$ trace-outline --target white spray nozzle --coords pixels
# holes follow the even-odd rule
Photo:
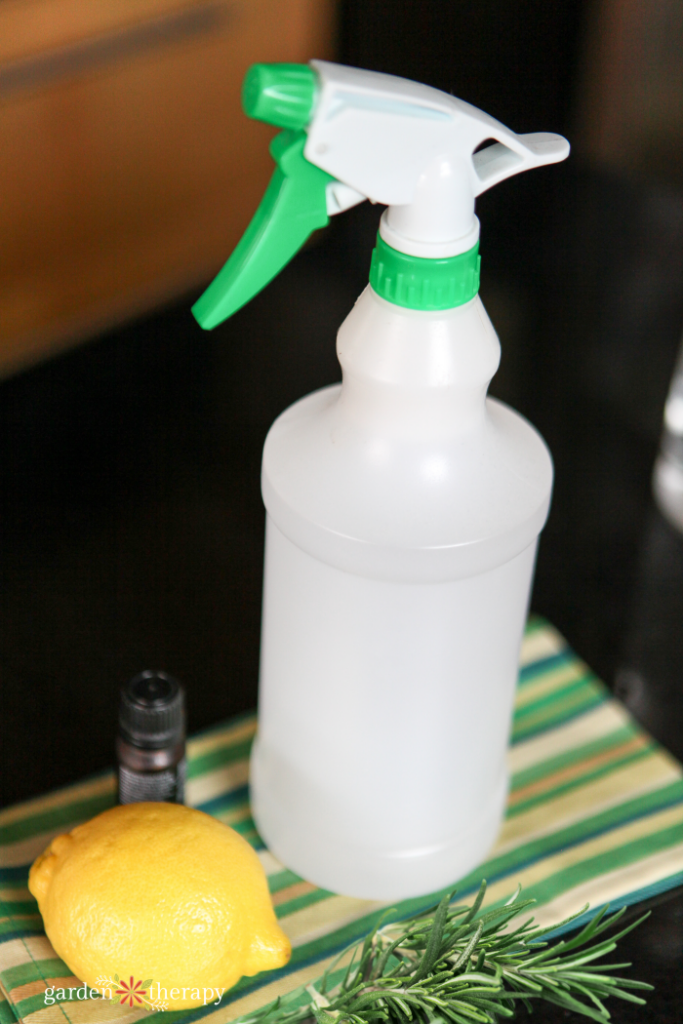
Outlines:
[[[478,239],[478,223],[474,213],[475,198],[492,186],[516,173],[566,159],[570,146],[562,136],[546,133],[518,135],[474,106],[431,87],[393,76],[312,60],[320,88],[304,151],[307,160],[330,174],[343,188],[328,185],[328,213],[336,213],[366,198],[389,206],[380,226],[380,234],[391,247],[414,256],[439,258],[456,255],[470,249]],[[489,139],[492,145],[478,149]]]

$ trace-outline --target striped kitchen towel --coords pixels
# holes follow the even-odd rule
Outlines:
[[[608,902],[614,909],[683,883],[683,769],[635,721],[547,623],[536,619],[529,624],[523,645],[510,758],[512,783],[506,817],[496,846],[487,862],[458,883],[458,901],[474,893],[483,877],[489,881],[488,905],[503,901],[521,882],[525,895],[537,899],[534,915],[539,923],[554,924],[589,903],[594,909]],[[265,848],[253,825],[248,802],[248,757],[256,722],[250,714],[204,733],[189,742],[188,802],[236,828],[257,849],[267,874],[278,918],[293,943],[293,956],[287,968],[243,981],[223,997],[220,1005],[172,1013],[180,1024],[206,1017],[219,1024],[249,1012],[317,977],[338,951],[371,928],[384,908],[384,904],[340,896],[320,889],[286,869]],[[28,866],[53,837],[115,803],[115,778],[109,773],[0,812],[0,984],[7,1000],[0,1001],[0,1024],[16,1019],[42,1024],[99,1024],[137,1020],[149,1013],[105,1000],[87,999],[44,935],[41,918],[26,886]],[[395,917],[406,916],[435,901],[430,897],[398,903]]]

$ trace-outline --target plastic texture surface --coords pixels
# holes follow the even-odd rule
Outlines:
[[[315,107],[317,88],[317,77],[308,65],[292,64],[255,64],[248,71],[243,84],[242,101],[244,111],[249,116],[281,128],[292,129],[303,129],[309,122]]]
[[[416,586],[364,578],[312,558],[286,538],[269,518],[267,529],[267,581],[258,732],[251,767],[252,810],[260,832],[273,854],[308,880],[334,892],[372,899],[393,900],[435,891],[451,884],[485,859],[499,832],[508,786],[505,758],[516,683],[519,646],[535,552],[535,543],[510,562],[472,578]]]
[[[433,88],[393,76],[360,70],[320,61],[311,62],[320,79],[320,90],[314,116],[307,130],[306,158],[371,200],[390,206],[380,228],[383,237],[395,249],[422,258],[442,258],[468,251],[477,240],[477,223],[474,213],[474,198],[511,175],[564,159],[570,150],[565,138],[547,133],[518,135],[476,107]]]
[[[323,180],[326,216],[334,215],[366,199],[389,206],[380,222],[380,236],[395,251],[421,259],[443,260],[469,253],[479,241],[479,223],[474,213],[475,197],[513,174],[564,159],[570,150],[565,138],[547,133],[518,135],[482,111],[439,90],[393,76],[313,60],[312,66],[259,64],[251,68],[244,83],[243,102],[247,114],[273,124],[305,130],[303,156],[287,172],[280,162],[280,170],[290,184],[287,190],[277,172],[256,215],[226,266],[193,309],[202,327],[215,326],[255,295],[295,254],[314,228],[303,230],[309,212],[315,228],[326,222],[319,213]],[[445,293],[433,304],[425,297],[414,298],[420,309],[440,309]],[[466,301],[460,289],[455,288],[455,303]],[[315,167],[328,177],[313,179]]]
[[[262,489],[267,515],[258,735],[252,754],[251,797],[257,828],[276,857],[303,877],[343,895],[388,900],[419,896],[452,884],[487,854],[501,822],[507,787],[505,755],[538,535],[547,518],[552,484],[552,461],[543,440],[521,416],[485,395],[500,358],[499,341],[478,297],[479,265],[475,196],[511,175],[565,158],[567,140],[548,134],[519,136],[481,111],[440,91],[395,77],[315,61],[317,84],[313,110],[303,92],[292,102],[273,68],[254,71],[247,88],[246,109],[266,119],[309,116],[305,131],[279,135],[272,148],[279,167],[257,215],[223,271],[194,308],[203,326],[213,326],[243,304],[278,271],[316,227],[363,198],[385,204],[368,286],[339,330],[337,348],[344,382],[304,398],[282,414],[269,431],[263,455]]]
[[[505,753],[537,537],[548,513],[553,467],[543,440],[523,418],[485,394],[500,359],[499,341],[478,297],[444,312],[415,311],[387,302],[367,287],[339,331],[337,347],[344,383],[307,396],[282,414],[270,430],[264,450],[262,488],[268,514],[258,733],[252,761],[252,802],[258,828],[275,855],[295,871],[322,886],[348,895],[390,900],[423,894],[452,883],[483,858],[496,837],[506,794]],[[392,777],[379,799],[370,780],[386,777]]]
[[[453,257],[438,259],[426,259],[408,255],[392,248],[379,235],[373,251],[370,272],[370,284],[377,294],[396,305],[419,310],[433,311],[444,310],[461,305],[469,301],[478,293],[481,258],[478,254],[478,243],[469,251]]]
[[[192,312],[202,327],[211,329],[236,312],[269,283],[292,258],[315,230],[329,223],[326,192],[330,177],[302,157],[306,137],[303,132],[282,131],[271,143],[271,151],[277,166],[263,199],[247,230],[229,259],[212,283],[192,307]]]

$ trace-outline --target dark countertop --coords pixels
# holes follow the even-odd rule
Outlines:
[[[181,678],[187,689],[191,732],[255,705],[258,661],[263,514],[258,490],[262,440],[272,419],[295,398],[340,377],[333,347],[336,329],[364,284],[379,211],[365,205],[342,218],[246,309],[209,336],[201,332],[188,313],[191,299],[113,332],[0,385],[2,516],[0,804],[4,805],[68,783],[112,764],[118,688],[126,678],[147,667],[163,668]],[[482,296],[501,337],[504,359],[491,391],[523,412],[544,434],[555,459],[557,479],[552,513],[541,542],[532,608],[554,622],[578,652],[671,751],[683,758],[683,539],[660,515],[650,497],[650,476],[658,446],[664,402],[683,322],[683,198],[674,192],[566,169],[509,182],[481,202],[483,269]],[[646,1011],[620,1004],[613,1008],[614,1021],[682,1021],[683,896],[660,899],[649,922],[622,943],[620,960],[634,960],[636,976],[658,986]],[[535,1018],[547,1022],[571,1019],[563,1011],[541,1010]]]

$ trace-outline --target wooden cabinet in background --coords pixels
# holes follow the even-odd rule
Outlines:
[[[315,56],[334,56],[334,0],[2,0],[0,7],[0,374],[5,374],[204,283],[226,259],[256,207],[274,166],[267,150],[272,130],[245,117],[240,108],[240,85],[248,65],[257,61],[304,62]]]

